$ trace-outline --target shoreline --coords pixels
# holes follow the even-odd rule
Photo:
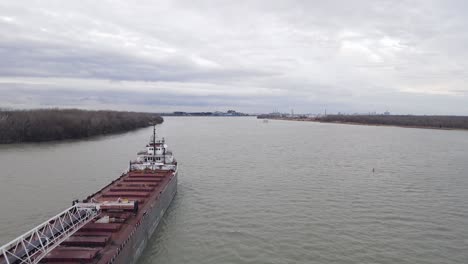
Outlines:
[[[0,148],[6,148],[17,145],[31,145],[52,144],[62,144],[73,143],[82,141],[83,142],[100,140],[101,138],[106,137],[118,136],[123,135],[127,133],[135,133],[139,130],[146,129],[153,126],[151,125],[148,126],[140,127],[129,130],[113,132],[102,134],[94,135],[86,137],[72,138],[54,139],[38,141],[26,141],[16,142],[0,143]],[[161,123],[156,125],[161,125]]]
[[[364,123],[354,122],[332,121],[325,121],[317,120],[306,118],[289,118],[285,117],[277,118],[273,118],[269,117],[271,118],[261,118],[263,119],[276,120],[291,121],[308,122],[312,122],[328,124],[337,124],[354,125],[367,126],[388,127],[413,128],[422,129],[442,130],[455,131],[468,131],[468,129],[466,128],[457,128],[443,127],[421,126],[413,126],[407,125],[409,126],[394,124],[376,124]]]
[[[8,110],[0,111],[0,144],[5,145],[11,144],[34,143],[86,139],[94,137],[129,132],[155,124],[161,124],[165,120],[160,116],[153,113],[101,110],[59,109],[32,109],[30,110]]]

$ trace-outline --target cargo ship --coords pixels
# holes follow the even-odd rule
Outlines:
[[[155,127],[152,136],[145,150],[138,152],[136,160],[130,162],[127,168],[122,175],[100,190],[81,201],[77,200],[72,202],[72,206],[10,242],[0,248],[0,264],[41,263],[57,263],[76,264],[81,263],[104,264],[131,264],[136,263],[150,238],[154,233],[177,191],[177,162],[172,153],[167,147],[165,139],[157,139]]]

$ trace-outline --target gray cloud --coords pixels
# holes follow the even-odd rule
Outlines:
[[[439,114],[468,114],[467,62],[468,56],[468,20],[465,15],[468,5],[465,1],[410,0],[402,1],[379,1],[361,0],[349,2],[337,1],[140,1],[82,1],[78,2],[48,1],[33,2],[17,0],[0,2],[0,104],[12,107],[35,107],[48,106],[150,110],[207,110],[233,108],[244,111],[262,112],[277,109],[288,111],[293,108],[298,112],[318,112],[325,108],[335,112],[361,112],[389,110],[396,113]]]

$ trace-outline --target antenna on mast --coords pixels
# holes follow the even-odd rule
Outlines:
[[[163,154],[163,163],[166,164],[166,150],[165,143],[165,139],[163,136],[162,140]]]
[[[155,156],[156,148],[155,142],[156,136],[156,125],[157,124],[153,123],[153,167],[152,165],[154,171],[154,165],[156,160]]]

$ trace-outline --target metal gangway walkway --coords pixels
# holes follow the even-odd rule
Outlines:
[[[74,233],[97,216],[99,212],[99,206],[85,206],[82,204],[76,204],[34,228],[10,242],[0,248],[0,264],[35,264],[40,262],[40,260]]]

